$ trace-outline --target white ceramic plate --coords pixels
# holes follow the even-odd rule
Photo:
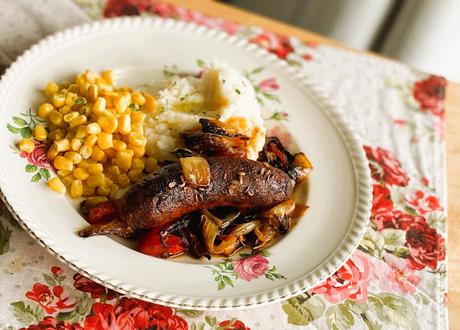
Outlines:
[[[25,229],[51,252],[79,271],[103,285],[139,298],[171,306],[200,309],[221,309],[254,306],[286,299],[316,285],[340,267],[356,248],[366,228],[370,206],[370,178],[367,163],[360,144],[341,118],[310,83],[298,75],[294,69],[257,46],[218,31],[182,22],[159,19],[124,18],[99,22],[70,29],[47,38],[31,48],[12,65],[0,82],[0,109],[3,123],[0,129],[0,186],[4,200]],[[11,148],[20,140],[20,133],[10,128],[24,126],[24,122],[12,116],[29,121],[28,115],[20,115],[30,108],[35,109],[42,99],[40,91],[47,81],[68,79],[87,68],[98,70],[113,68],[121,84],[139,85],[160,78],[165,65],[175,65],[184,70],[196,70],[196,59],[210,60],[220,59],[241,70],[250,70],[261,66],[265,67],[256,79],[275,77],[280,87],[276,94],[280,100],[276,108],[289,113],[289,120],[282,123],[300,149],[308,155],[315,167],[309,182],[308,202],[310,209],[288,235],[262,255],[224,264],[222,260],[216,259],[207,264],[157,259],[139,253],[124,245],[124,241],[103,236],[83,239],[75,234],[86,224],[70,200],[51,191],[44,182],[32,183],[31,178],[39,172],[29,166],[29,172],[24,171],[27,161]],[[221,274],[225,287],[218,290],[217,272]],[[241,273],[242,262],[246,273]]]

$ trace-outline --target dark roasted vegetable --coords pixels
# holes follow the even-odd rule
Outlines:
[[[297,182],[300,182],[306,179],[313,169],[311,162],[308,159],[303,153],[298,153],[293,155],[288,151],[286,150],[277,137],[267,137],[265,146],[261,152],[260,152],[258,161],[267,162],[271,165],[282,170],[288,174],[291,178]]]
[[[202,132],[205,133],[210,133],[229,137],[242,136],[244,137],[244,135],[239,134],[233,129],[229,127],[224,123],[220,121],[211,119],[206,119],[202,118],[198,121],[202,127]]]
[[[147,234],[141,241],[137,249],[142,253],[157,257],[168,258],[174,257],[182,254],[186,251],[186,247],[181,237],[168,233],[162,232],[160,228],[152,228]]]
[[[189,149],[177,148],[171,153],[174,155],[178,158],[182,158],[191,157],[195,155],[195,153]]]
[[[233,129],[229,127],[224,123],[217,120],[201,118],[199,121],[201,125],[201,130],[197,130],[189,132],[183,132],[181,135],[186,146],[190,149],[200,154],[211,156],[245,157],[248,143],[249,137],[239,134]]]
[[[186,147],[202,155],[214,156],[245,157],[247,145],[249,139],[244,136],[232,136],[232,137],[210,133],[196,132],[192,132],[188,133],[180,133]]]

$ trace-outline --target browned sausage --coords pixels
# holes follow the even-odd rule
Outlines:
[[[108,224],[95,224],[79,232],[84,237],[95,235],[112,233],[123,236],[130,236],[136,229],[157,227],[173,221],[188,213],[200,210],[222,206],[230,206],[245,210],[253,209],[258,210],[267,209],[288,199],[292,192],[295,183],[286,173],[265,163],[240,158],[224,157],[207,157],[211,173],[211,183],[206,187],[195,188],[188,185],[183,181],[181,167],[178,162],[162,167],[160,173],[150,175],[140,182],[136,184],[120,199],[116,201],[119,213],[118,219]]]

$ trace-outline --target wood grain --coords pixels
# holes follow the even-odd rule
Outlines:
[[[451,329],[460,329],[460,258],[456,257],[460,255],[460,199],[456,197],[460,195],[460,84],[449,83],[447,91],[446,105],[447,117],[447,127],[446,131],[447,147],[448,198],[448,270],[449,292],[449,324]],[[197,10],[209,15],[221,17],[248,25],[257,25],[267,30],[281,34],[295,36],[305,41],[316,41],[328,45],[341,48],[349,48],[335,41],[305,30],[243,10],[209,0],[165,0],[168,2]],[[368,54],[374,56],[380,56],[369,52]]]
[[[449,82],[447,93],[446,105],[447,115],[447,127],[446,131],[447,147],[448,209],[448,250],[447,248],[449,290],[448,294],[449,298],[449,319],[450,329],[460,329],[460,258],[457,257],[460,255],[460,200],[457,196],[460,196],[460,85]]]

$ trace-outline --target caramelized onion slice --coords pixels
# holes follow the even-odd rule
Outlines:
[[[237,238],[244,235],[248,234],[261,225],[261,222],[258,220],[254,220],[249,222],[236,225],[227,235],[229,236],[233,236]]]
[[[212,253],[217,254],[230,255],[240,246],[240,242],[237,236],[228,236],[223,239],[219,245],[213,247],[213,249]]]
[[[285,201],[262,213],[262,216],[269,219],[276,219],[278,223],[280,233],[286,233],[289,228],[290,224],[291,217],[296,205],[292,198]]]
[[[217,223],[209,217],[207,215],[203,214],[201,218],[202,222],[201,224],[202,236],[204,240],[204,244],[209,253],[213,253],[214,249],[214,243],[216,238],[219,233],[219,228]]]
[[[182,170],[183,175],[187,184],[193,187],[203,187],[208,186],[211,180],[211,174],[209,165],[207,160],[203,157],[193,156],[194,157],[180,158],[180,162]]]
[[[275,228],[268,224],[264,224],[264,226],[255,229],[254,231],[257,237],[256,245],[255,245],[254,249],[259,249],[270,246],[275,240],[278,234],[278,232]]]
[[[311,162],[304,153],[298,153],[294,155],[294,159],[292,163],[292,170],[287,173],[297,181],[295,182],[300,182],[306,179],[311,172],[313,171],[313,167]]]
[[[294,218],[298,218],[302,216],[304,216],[303,215],[309,207],[308,205],[302,204],[296,204],[294,209],[292,213],[292,217]]]

